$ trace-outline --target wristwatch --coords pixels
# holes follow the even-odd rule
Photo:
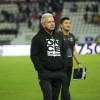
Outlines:
[[[81,64],[79,61],[77,64]]]

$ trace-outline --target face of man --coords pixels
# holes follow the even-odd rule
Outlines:
[[[48,17],[44,20],[46,21],[41,25],[48,31],[53,31],[55,29],[55,25],[54,18],[52,17]]]
[[[61,29],[67,31],[67,32],[71,30],[70,29],[71,25],[70,20],[63,20],[65,21],[61,24],[60,25]]]

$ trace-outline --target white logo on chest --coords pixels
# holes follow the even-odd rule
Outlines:
[[[47,51],[47,55],[50,56],[55,56],[53,57],[57,56],[61,56],[60,51],[59,40],[55,39],[57,40],[53,39],[46,39],[47,43],[47,49],[48,47]]]

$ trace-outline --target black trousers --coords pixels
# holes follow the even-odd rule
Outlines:
[[[68,87],[69,89],[71,79],[72,71],[72,66],[68,66],[68,69],[66,71],[68,79]]]
[[[72,66],[68,66],[68,69],[66,70],[66,74],[63,80],[62,88],[61,93],[61,100],[70,100],[70,95],[69,88],[71,79],[72,71]]]
[[[59,95],[61,86],[62,80],[61,78],[55,78],[51,77],[53,78],[40,79],[39,83],[42,91],[43,93],[43,100],[58,100]]]

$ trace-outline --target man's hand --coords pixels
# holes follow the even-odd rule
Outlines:
[[[78,64],[78,70],[79,72],[82,67],[81,64]]]

